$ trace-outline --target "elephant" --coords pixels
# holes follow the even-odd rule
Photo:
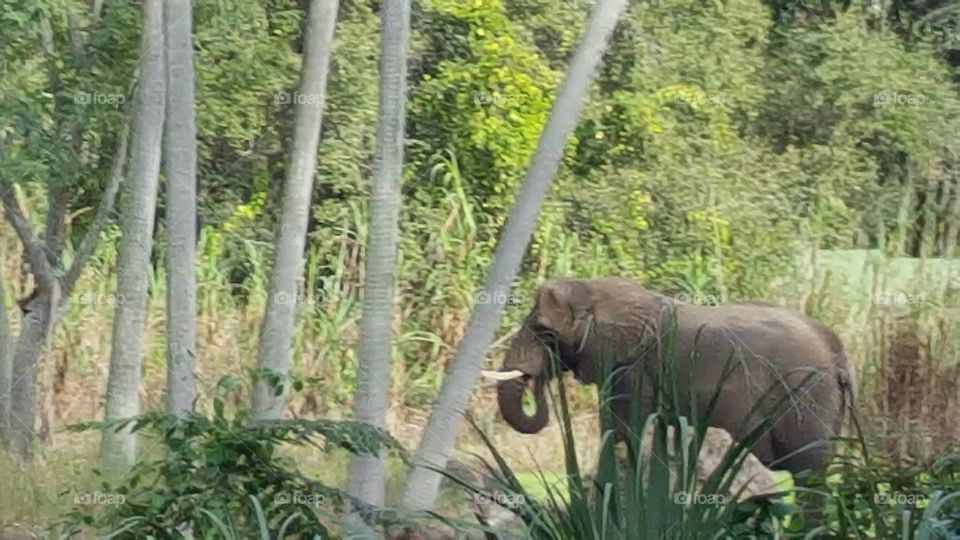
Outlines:
[[[717,396],[707,423],[742,439],[768,415],[779,416],[750,451],[773,470],[822,472],[833,452],[830,438],[841,434],[848,408],[853,406],[855,383],[841,340],[828,326],[797,312],[765,302],[752,301],[714,306],[688,304],[650,290],[628,278],[608,277],[592,279],[557,278],[546,281],[537,291],[535,305],[511,341],[500,370],[483,374],[496,380],[498,405],[505,422],[521,433],[534,434],[546,426],[550,412],[544,390],[551,372],[560,375],[569,370],[582,384],[600,384],[601,373],[619,370],[611,378],[613,391],[609,401],[619,441],[628,436],[630,404],[637,399],[643,419],[655,410],[661,350],[672,349],[680,404],[694,404],[701,419]],[[532,385],[536,408],[529,414],[522,409],[523,395]],[[662,347],[671,325],[675,324],[673,348]],[[561,370],[551,371],[548,364],[553,350],[557,353]],[[682,413],[689,416],[689,405]]]

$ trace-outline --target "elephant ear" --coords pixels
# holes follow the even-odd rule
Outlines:
[[[546,283],[540,288],[537,299],[538,323],[561,334],[567,334],[573,331],[576,325],[589,310],[590,292],[588,286],[582,282],[571,280],[554,280]]]

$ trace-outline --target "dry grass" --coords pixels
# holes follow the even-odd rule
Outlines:
[[[98,439],[92,434],[67,434],[61,430],[68,424],[101,419],[109,358],[113,279],[111,263],[93,263],[83,276],[74,300],[44,359],[40,394],[42,443],[36,464],[29,470],[9,461],[0,461],[0,477],[12,478],[11,489],[0,490],[0,531],[18,525],[34,528],[49,523],[72,503],[71,493],[91,489]],[[831,298],[820,298],[814,315],[837,328],[846,343],[851,360],[862,370],[860,403],[870,420],[871,429],[896,451],[914,457],[935,455],[960,439],[960,428],[954,420],[960,412],[959,368],[943,366],[950,353],[950,322],[944,311],[904,320],[891,318],[866,305],[870,327],[850,325],[852,307],[831,304]],[[355,296],[354,275],[338,286],[351,293],[303,307],[296,337],[295,369],[300,373],[317,377],[317,386],[292,399],[288,411],[289,416],[342,418],[350,415],[358,309],[349,299]],[[430,307],[429,328],[419,333],[398,334],[387,428],[408,448],[415,448],[426,423],[429,406],[465,324],[469,308],[468,295],[459,294],[449,308]],[[213,269],[208,268],[200,283],[198,375],[202,396],[209,397],[222,375],[245,375],[253,366],[260,319],[264,308],[262,295],[252,294],[243,302],[235,298]],[[536,436],[522,435],[504,427],[497,417],[493,387],[478,385],[474,390],[468,411],[518,469],[562,470],[562,449],[556,423]],[[145,337],[149,350],[144,362],[141,395],[144,408],[161,407],[165,387],[162,275],[156,275]],[[597,425],[594,394],[579,387],[574,400],[576,436],[583,463],[596,462]],[[304,470],[332,484],[343,486],[346,456],[298,449],[291,451]],[[19,247],[7,230],[0,228],[0,250],[7,255],[0,268],[11,295],[18,298],[29,293],[30,283],[19,281]],[[459,456],[486,450],[468,426],[463,428],[458,441]],[[397,306],[397,329],[412,326],[418,307],[399,300]],[[396,492],[403,469],[391,466],[391,491]],[[101,247],[100,260],[113,261],[109,247]],[[233,404],[243,406],[248,396],[240,394]],[[355,254],[344,249],[344,265]],[[489,365],[499,363],[495,353]]]
[[[67,425],[101,419],[108,372],[114,279],[111,265],[91,265],[79,282],[74,298],[42,362],[38,428],[41,436],[36,462],[28,469],[11,460],[0,461],[0,476],[14,479],[10,490],[0,490],[0,531],[18,528],[36,530],[55,521],[72,503],[73,493],[96,490],[94,471],[99,440],[94,434],[76,434],[63,431]],[[317,386],[294,397],[287,408],[289,417],[349,417],[352,397],[351,386],[357,330],[356,306],[342,305],[335,298],[321,306],[306,305],[298,322],[295,360],[297,372],[318,378]],[[243,376],[253,368],[258,330],[265,300],[252,294],[244,304],[224,293],[228,289],[213,281],[200,282],[199,300],[197,375],[203,403],[207,406],[218,380],[226,374]],[[416,448],[430,411],[409,404],[417,395],[432,396],[465,326],[467,312],[464,306],[439,318],[432,332],[440,346],[408,338],[396,354],[430,354],[435,360],[425,370],[409,370],[407,362],[395,361],[387,429],[408,448]],[[504,428],[496,418],[495,392],[491,385],[476,386],[468,410],[517,466],[553,470],[563,467],[558,426],[552,425],[539,435],[525,436]],[[165,388],[163,291],[153,291],[145,333],[146,350],[140,394],[144,409],[161,407]],[[298,448],[289,451],[305,471],[332,485],[345,485],[347,455]],[[576,422],[585,462],[596,461],[597,415],[588,407],[589,391],[581,391],[580,412]],[[3,259],[0,271],[5,279],[19,277],[19,244],[0,226],[0,251],[15,255]],[[458,443],[458,456],[470,462],[472,453],[486,454],[485,447],[468,426],[463,428]],[[6,280],[10,303],[30,293],[31,282]],[[396,493],[404,472],[398,463],[390,466],[391,491]],[[397,328],[413,315],[413,306],[397,307]],[[243,406],[249,397],[244,389],[234,396],[234,406]],[[102,260],[111,260],[112,254],[101,249]],[[153,445],[148,439],[141,444],[146,451]],[[12,310],[15,333],[18,318]],[[162,274],[153,281],[162,282]]]
[[[941,455],[957,445],[960,440],[960,427],[955,420],[960,412],[960,364],[946,365],[936,353],[931,333],[943,328],[944,320],[933,329],[923,327],[913,318],[892,315],[881,322],[886,327],[884,351],[864,390],[861,405],[868,422],[870,435],[876,437],[887,452],[904,460],[922,461]]]

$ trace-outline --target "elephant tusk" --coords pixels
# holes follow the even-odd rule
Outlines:
[[[585,328],[579,346],[576,351],[576,354],[580,354],[585,347],[593,324],[593,315],[588,315],[584,322]]]
[[[482,370],[481,374],[483,377],[499,381],[513,380],[524,376],[526,374],[520,370],[502,371],[494,371]]]

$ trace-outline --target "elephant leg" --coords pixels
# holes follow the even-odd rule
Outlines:
[[[829,439],[841,435],[833,431],[841,412],[839,389],[828,376],[815,383],[808,393],[799,397],[798,401],[777,423],[772,431],[772,439],[774,454],[779,461],[776,467],[794,472],[810,471],[817,474],[823,474],[833,454],[833,443]],[[796,452],[810,445],[814,446],[800,452]]]
[[[821,441],[821,445],[810,448],[799,453],[797,451],[805,446],[820,441],[819,433],[811,435],[808,430],[785,427],[777,427],[772,434],[771,440],[773,453],[776,458],[775,469],[788,470],[795,474],[805,471],[816,473],[821,473],[833,452],[832,445],[825,441]],[[793,421],[791,427],[796,427]]]
[[[641,387],[640,395],[636,396],[635,378],[628,374],[614,385],[614,391],[610,401],[614,419],[617,438],[618,443],[632,439],[639,440],[643,437],[641,431],[647,417],[656,410],[655,393],[651,385],[645,384]],[[631,411],[633,407],[637,408],[635,413],[637,417],[631,422]]]

